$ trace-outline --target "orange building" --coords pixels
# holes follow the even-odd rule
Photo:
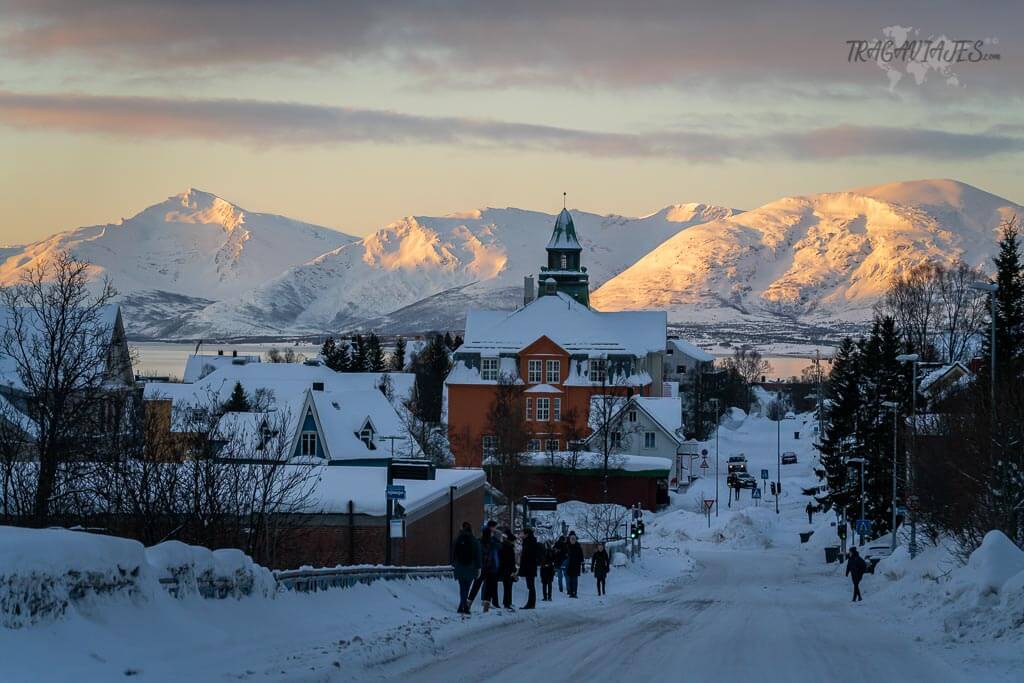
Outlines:
[[[549,265],[540,271],[539,292],[534,292],[533,277],[526,277],[523,307],[516,310],[469,310],[463,344],[455,353],[453,368],[447,379],[449,436],[457,467],[479,467],[488,448],[495,446],[487,418],[500,382],[512,382],[525,386],[522,404],[531,451],[556,451],[568,449],[570,440],[581,440],[589,434],[591,396],[601,394],[661,396],[667,317],[663,311],[600,312],[589,307],[587,270],[580,265],[580,247],[570,213],[562,210],[547,248]]]

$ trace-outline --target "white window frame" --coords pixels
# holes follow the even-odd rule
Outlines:
[[[623,436],[622,432],[618,431],[612,431],[610,441],[612,448],[621,448]]]
[[[529,359],[527,367],[527,380],[529,384],[538,384],[542,382],[543,362],[538,359]]]
[[[533,420],[533,405],[532,398],[528,397],[525,400],[525,420],[529,421]]]
[[[556,421],[561,421],[561,400],[558,396],[552,399],[552,419]]]
[[[528,452],[541,452],[541,440],[537,438],[533,438],[528,441],[527,448]]]
[[[484,435],[482,438],[482,448],[484,456],[492,455],[496,452],[498,445],[498,440],[496,435]]]
[[[546,363],[546,375],[545,379],[547,384],[556,384],[560,383],[561,365],[559,359],[549,359]]]
[[[491,381],[495,381],[498,379],[499,371],[499,359],[492,357],[483,357],[481,360],[481,364],[480,375],[482,380]]]
[[[606,373],[607,369],[607,363],[606,359],[589,359],[589,380],[592,382],[602,382],[606,381],[607,377]]]
[[[657,448],[656,439],[656,432],[652,431],[644,431],[644,448],[649,450]]]
[[[536,419],[539,421],[547,421],[550,417],[550,399],[546,397],[538,397],[536,404]]]
[[[310,456],[314,457],[317,455],[318,435],[316,431],[303,431],[300,436],[300,455],[305,456]]]
[[[630,409],[628,412],[628,421],[631,423],[637,423],[638,419],[637,409]]]
[[[373,442],[374,432],[371,427],[367,426],[362,429],[359,434],[360,440],[369,448],[374,448],[374,440]]]
[[[558,439],[545,439],[545,451],[550,452],[558,452],[560,443]]]

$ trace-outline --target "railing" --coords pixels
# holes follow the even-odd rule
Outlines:
[[[306,568],[295,570],[275,571],[274,575],[279,586],[288,590],[304,592],[314,592],[331,588],[346,588],[360,583],[369,584],[379,580],[436,579],[453,579],[453,568],[448,566],[405,567],[397,566],[363,565],[361,566],[342,566],[331,568]]]

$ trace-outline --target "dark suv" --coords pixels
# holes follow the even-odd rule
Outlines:
[[[786,465],[791,464],[795,464],[798,462],[797,453],[790,451],[782,454],[781,457],[781,464]]]
[[[757,480],[751,475],[745,472],[733,472],[735,473],[730,473],[727,479],[727,484],[730,488],[753,489],[758,488]]]

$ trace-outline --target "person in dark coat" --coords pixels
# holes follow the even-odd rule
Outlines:
[[[552,601],[552,589],[555,573],[555,552],[550,542],[547,542],[541,551],[540,574],[540,578],[542,589],[542,601]]]
[[[809,501],[805,509],[808,517],[808,524],[813,524],[813,514],[815,510],[813,504]]]
[[[472,526],[469,522],[464,522],[458,537],[453,547],[453,555],[452,559],[453,573],[459,584],[460,601],[457,613],[470,614],[468,595],[472,584],[479,577],[481,566],[481,552],[480,545],[473,535]]]
[[[567,538],[563,533],[557,540],[554,545],[554,564],[555,570],[558,580],[559,592],[564,592],[564,584],[566,564],[566,554]]]
[[[478,593],[482,590],[481,598],[485,605],[485,610],[489,608],[491,597],[488,584],[488,577],[494,574],[497,563],[496,557],[491,554],[494,529],[495,523],[491,521],[488,525],[484,526],[479,541],[481,556],[481,570],[478,576],[474,581],[468,596],[468,605],[471,607]]]
[[[862,601],[859,585],[867,568],[866,562],[859,554],[856,548],[851,548],[849,552],[849,557],[846,569],[846,575],[851,577],[853,585],[853,596],[852,601]]]
[[[582,547],[578,542],[578,538],[574,532],[570,532],[566,547],[566,558],[565,571],[567,578],[567,590],[570,598],[578,598],[578,580],[583,568],[584,558]]]
[[[606,594],[606,579],[610,569],[610,559],[603,543],[599,543],[597,549],[593,554],[591,558],[591,571],[594,575],[596,580],[598,597]]]
[[[535,580],[540,559],[539,555],[541,551],[540,544],[536,541],[532,528],[524,528],[518,574],[524,579],[528,592],[528,599],[522,609],[535,609],[536,599]]]
[[[515,550],[515,546],[511,534],[507,533],[501,543],[499,553],[499,577],[503,586],[503,594],[502,605],[507,609],[512,609],[512,588],[513,584],[517,579],[517,572]]]

